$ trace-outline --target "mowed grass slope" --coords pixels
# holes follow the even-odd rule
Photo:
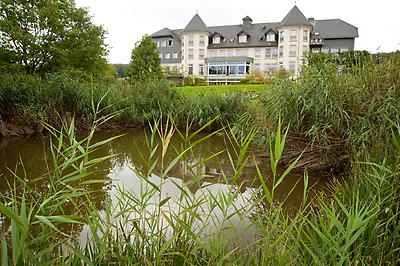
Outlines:
[[[194,86],[174,87],[173,89],[179,92],[188,97],[193,98],[201,95],[210,94],[238,94],[236,93],[245,94],[262,94],[269,90],[272,85],[268,84],[237,84],[233,85],[218,85],[198,86]]]

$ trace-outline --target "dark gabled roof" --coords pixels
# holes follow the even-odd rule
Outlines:
[[[197,13],[195,15],[186,26],[183,30],[183,32],[199,31],[204,32],[208,32],[207,26],[206,25]]]
[[[209,32],[217,32],[223,36],[224,36],[224,41],[219,44],[209,44],[209,48],[230,48],[251,47],[270,46],[264,39],[260,40],[260,37],[264,36],[265,30],[270,28],[274,30],[279,23],[258,23],[250,25],[251,27],[246,28],[245,32],[252,37],[245,43],[239,43],[238,40],[237,34],[243,32],[243,28],[242,24],[233,25],[219,26],[208,27]]]
[[[311,24],[304,15],[299,9],[296,5],[295,5],[284,18],[279,24],[277,28],[280,28],[285,26],[302,25],[312,26]]]
[[[243,34],[248,36],[252,36],[246,31],[242,30],[235,35],[238,36],[239,36]]]
[[[329,19],[325,20],[315,20],[313,32],[318,32],[319,34],[316,38],[334,39],[337,38],[353,38],[358,37],[358,28],[340,19]]]
[[[312,24],[308,21],[298,8],[295,5],[281,22],[265,23],[259,23],[251,24],[244,28],[243,24],[207,27],[200,17],[196,14],[184,29],[171,30],[167,28],[165,28],[153,34],[152,37],[159,37],[174,36],[180,40],[182,32],[195,31],[199,31],[212,33],[210,37],[212,37],[218,34],[223,37],[220,44],[209,44],[208,48],[229,48],[252,47],[264,47],[276,46],[276,42],[265,42],[265,35],[271,31],[277,32],[277,28],[288,25],[304,25],[313,26],[313,32],[319,32],[319,35],[313,35],[317,38],[333,39],[348,38],[353,38],[358,37],[358,29],[350,24],[339,19],[319,20],[314,20]],[[238,43],[238,34],[244,32],[251,37],[246,43]]]
[[[173,36],[173,31],[168,28],[163,28],[162,30],[158,31],[157,32],[152,34],[151,37],[164,37]]]
[[[219,36],[223,38],[224,38],[224,36],[218,32],[214,31],[216,32],[214,32],[208,37],[213,38],[215,36]]]
[[[273,31],[271,32],[276,33],[278,32],[274,29],[271,28],[267,29],[264,33],[264,35],[266,35],[270,32]]]

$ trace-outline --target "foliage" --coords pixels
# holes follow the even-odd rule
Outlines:
[[[271,88],[271,85],[265,84],[236,84],[232,85],[219,85],[197,86],[190,86],[178,87],[172,88],[175,90],[190,98],[195,98],[202,95],[209,94],[221,94],[225,95],[240,94],[247,97],[253,96],[265,93]]]
[[[242,84],[263,84],[268,83],[269,80],[268,80],[263,72],[257,71],[252,71],[248,74],[247,74],[246,78],[243,79],[239,82]]]
[[[311,64],[304,69],[304,74],[295,82],[285,79],[278,79],[271,93],[262,99],[267,113],[273,119],[281,115],[285,123],[291,123],[295,134],[307,137],[312,142],[327,145],[333,140],[344,141],[348,146],[347,151],[352,152],[353,158],[359,156],[361,151],[367,151],[380,154],[383,147],[387,153],[391,150],[386,133],[390,131],[390,124],[384,119],[383,114],[393,118],[397,121],[399,120],[400,101],[400,53],[397,53],[387,60],[378,64],[366,62],[362,65],[355,65],[346,73],[339,75],[337,69],[337,64],[329,60],[316,64]]]
[[[4,0],[0,6],[0,63],[6,66],[9,71],[19,69],[29,74],[36,73],[42,74],[68,68],[76,69],[89,74],[98,76],[104,74],[106,67],[106,61],[104,57],[107,51],[104,42],[105,33],[102,27],[93,24],[90,17],[85,9],[75,7],[74,1],[68,0],[58,0],[20,1]]]
[[[303,197],[299,208],[290,213],[285,210],[284,202],[277,202],[274,194],[295,164],[297,159],[280,175],[276,169],[282,156],[289,130],[282,131],[279,119],[275,136],[269,145],[271,174],[263,175],[256,164],[256,171],[261,185],[250,192],[251,197],[244,197],[245,192],[227,183],[227,191],[213,190],[211,185],[201,187],[203,194],[197,192],[195,197],[187,186],[201,181],[205,176],[199,173],[186,183],[169,178],[169,169],[178,163],[184,163],[194,146],[213,135],[221,133],[221,129],[205,135],[200,133],[213,122],[209,120],[205,126],[194,132],[187,128],[180,132],[169,119],[155,121],[147,138],[148,156],[148,167],[141,172],[135,171],[140,182],[136,183],[139,194],[124,187],[113,187],[116,194],[115,201],[105,192],[102,206],[96,206],[92,199],[97,191],[107,184],[107,180],[94,180],[89,178],[95,170],[97,163],[110,157],[92,158],[88,155],[113,139],[104,140],[98,143],[91,143],[95,127],[112,116],[103,116],[97,111],[103,109],[101,101],[93,101],[94,126],[87,137],[76,138],[73,123],[64,125],[61,131],[46,125],[54,137],[51,142],[52,155],[49,173],[39,178],[48,184],[46,191],[35,191],[32,182],[19,178],[8,194],[1,195],[0,212],[6,218],[3,224],[8,229],[1,232],[2,265],[15,264],[47,265],[58,264],[141,264],[164,265],[175,264],[208,265],[348,265],[356,264],[365,265],[396,264],[400,258],[400,188],[399,183],[400,165],[370,162],[360,163],[360,171],[346,181],[338,180],[331,185],[332,194],[310,199],[308,192],[308,174],[304,175]],[[255,130],[240,139],[226,131],[228,142],[234,144],[233,152],[227,151],[231,159],[232,176],[224,176],[225,180],[232,182],[242,173],[249,160],[249,145],[254,137]],[[237,227],[246,222],[257,229],[257,236],[247,245],[238,245],[242,242]],[[393,128],[392,140],[394,149],[398,149],[400,125],[387,117]],[[157,184],[151,174],[155,164],[162,164],[161,177],[166,182]],[[163,164],[165,151],[172,148],[177,154],[170,164]],[[170,140],[175,133],[180,136],[184,144],[180,147],[172,147]],[[88,240],[78,242],[76,230],[86,229]],[[164,185],[175,186],[178,196],[164,192]],[[215,155],[211,154],[204,161],[213,159]],[[238,217],[238,222],[232,222],[232,217]],[[156,156],[157,151],[162,151],[161,156]]]
[[[371,64],[374,60],[373,56],[369,52],[365,51],[347,51],[349,52],[335,53],[309,53],[307,57],[308,64],[320,67],[323,67],[323,64],[328,63],[334,63],[347,69],[351,69],[354,65],[354,67],[362,67]]]
[[[189,76],[184,78],[184,86],[206,86],[207,84],[206,80],[204,78],[193,76]]]
[[[184,86],[194,86],[195,84],[195,80],[194,76],[186,76],[188,77],[184,77],[184,83],[183,81]]]
[[[162,72],[159,55],[156,50],[157,45],[150,35],[144,35],[141,40],[136,43],[134,48],[132,51],[128,74],[132,79],[134,81],[142,81],[159,80],[163,77]]]
[[[163,68],[163,72],[166,78],[178,78],[183,77],[182,71],[177,67],[175,66],[166,66],[164,67]]]
[[[221,122],[234,123],[239,114],[245,112],[247,107],[247,99],[235,96],[213,95],[197,98],[187,98],[176,90],[171,88],[168,82],[164,80],[143,82],[130,84],[128,80],[118,80],[110,78],[106,79],[89,81],[75,72],[67,71],[46,74],[43,78],[35,75],[0,73],[0,77],[3,82],[0,85],[0,117],[4,123],[19,126],[31,126],[35,130],[41,130],[40,121],[45,121],[55,126],[59,124],[59,115],[65,118],[74,116],[78,125],[84,129],[93,119],[91,112],[91,98],[98,100],[106,93],[102,102],[104,106],[113,105],[103,112],[107,113],[122,109],[125,111],[109,121],[109,125],[140,126],[145,126],[161,116],[165,117],[171,115],[179,125],[185,125],[189,121],[196,127],[201,126],[209,120],[219,115],[221,116],[212,126],[219,126]],[[4,134],[11,134],[6,130]]]
[[[116,70],[117,74],[117,77],[120,78],[125,78],[129,76],[128,73],[129,65],[127,64],[115,64],[114,66]]]

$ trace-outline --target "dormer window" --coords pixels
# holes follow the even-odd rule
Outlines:
[[[268,42],[275,42],[276,38],[275,40],[275,34],[273,33],[269,33],[268,35],[267,33],[266,40]]]
[[[213,44],[220,44],[221,39],[220,36],[214,36],[213,39]]]
[[[247,41],[247,35],[243,34],[239,36],[239,43],[246,43]]]

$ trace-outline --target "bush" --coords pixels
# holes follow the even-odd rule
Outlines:
[[[195,78],[192,76],[187,76],[189,77],[185,77],[184,80],[184,85],[187,86],[194,86],[195,84]]]
[[[203,78],[195,77],[194,85],[197,86],[203,86],[207,85],[207,83],[205,79]]]

